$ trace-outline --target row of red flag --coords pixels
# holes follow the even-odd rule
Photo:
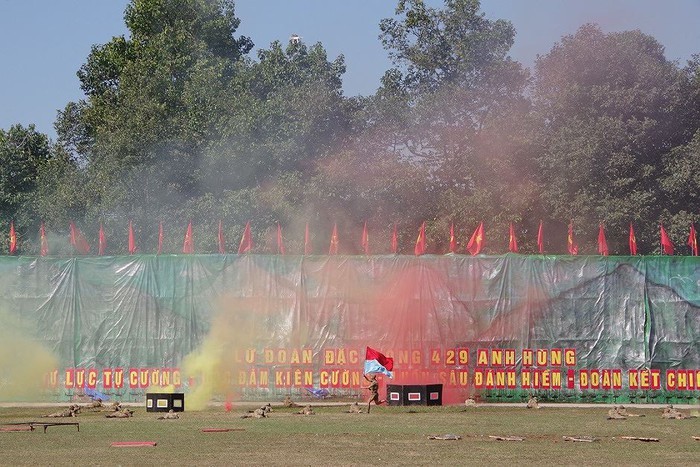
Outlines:
[[[71,221],[70,226],[70,243],[78,253],[87,255],[90,251],[90,246],[81,231]],[[470,238],[466,250],[472,255],[478,255],[482,250],[485,239],[483,222],[481,222]],[[237,252],[241,254],[251,252],[254,246],[251,230],[250,221],[247,221]],[[660,242],[662,254],[674,255],[674,246],[664,227],[660,224]],[[414,250],[414,255],[422,255],[426,253],[425,221],[420,227]],[[184,239],[182,252],[186,254],[194,254],[194,242],[191,222],[188,223]],[[575,240],[573,222],[568,224],[567,245],[568,254],[578,255],[578,246]],[[609,254],[604,225],[600,224],[597,242],[599,254],[605,256]],[[689,236],[687,242],[693,256],[698,256],[698,245],[695,227],[691,222]],[[328,255],[338,254],[339,241],[337,224],[333,225]],[[49,255],[49,246],[43,221],[40,226],[40,256]],[[12,256],[17,253],[17,239],[13,220],[10,224],[9,251]],[[104,228],[100,223],[98,235],[98,255],[104,255],[107,244]],[[128,233],[128,251],[132,256],[137,250],[132,222],[129,220]],[[509,252],[518,253],[518,245],[513,222],[509,226]],[[361,239],[361,246],[364,254],[370,255],[368,227],[365,221]],[[632,223],[629,225],[629,255],[637,255],[636,237]],[[226,254],[223,224],[219,220],[218,231],[218,251],[222,254]],[[538,252],[544,254],[544,233],[542,220],[538,228],[537,240]],[[277,253],[284,255],[285,251],[281,225],[277,224]],[[454,224],[450,225],[449,253],[457,253],[457,243],[454,230]],[[391,253],[398,253],[398,236],[397,225],[394,224],[391,242]],[[304,255],[312,254],[308,222],[305,228]],[[163,224],[159,222],[157,254],[161,254],[163,245]]]
[[[482,221],[472,235],[465,249],[472,255],[476,255],[481,252],[484,242],[484,227]],[[661,250],[664,255],[674,255],[674,246],[664,227],[660,225]],[[598,253],[603,256],[608,256],[609,254],[604,225],[600,223],[597,243]],[[575,240],[573,222],[568,224],[567,243],[567,250],[570,255],[578,255],[578,245]],[[425,221],[419,231],[414,251],[414,255],[421,255],[426,252],[425,239]],[[693,256],[698,256],[698,245],[695,227],[691,222],[689,235],[687,243]],[[514,224],[510,222],[509,229],[509,252],[518,253],[518,244]],[[637,255],[637,244],[633,224],[629,225],[629,247],[630,255]],[[537,242],[538,252],[544,255],[544,234],[543,223],[541,220],[538,227]],[[454,224],[450,225],[450,253],[457,253],[457,246],[454,231]],[[392,239],[392,247],[395,253],[394,241]]]

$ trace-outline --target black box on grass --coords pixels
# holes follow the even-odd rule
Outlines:
[[[442,384],[414,385],[401,385],[391,384],[387,386],[387,403],[392,406],[428,405],[426,406],[442,405]]]
[[[171,410],[175,412],[184,412],[185,406],[184,393],[146,393],[146,412],[167,412]]]

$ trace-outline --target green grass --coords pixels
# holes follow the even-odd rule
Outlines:
[[[700,442],[691,438],[700,435],[700,419],[666,420],[660,418],[661,409],[631,408],[646,417],[606,421],[608,407],[578,408],[545,408],[538,410],[508,407],[373,407],[371,414],[345,414],[345,407],[318,407],[314,416],[294,415],[292,409],[275,408],[268,419],[240,419],[243,409],[237,408],[227,414],[221,407],[199,412],[185,412],[179,420],[156,420],[157,415],[138,408],[132,419],[106,419],[103,413],[83,413],[74,419],[41,419],[42,415],[57,408],[0,408],[0,423],[27,421],[80,421],[80,432],[74,427],[49,427],[46,433],[40,428],[33,432],[0,432],[0,465],[36,464],[41,465],[161,465],[165,464],[196,465],[265,464],[272,465],[355,465],[359,464],[450,465],[501,464],[536,465],[700,465]],[[109,445],[115,441],[157,441],[156,448],[114,448]],[[562,435],[586,435],[601,438],[595,443],[565,442]],[[494,441],[488,435],[517,435],[525,438],[523,442]],[[464,439],[457,441],[428,440],[428,435],[458,434]],[[620,436],[660,437],[659,443],[621,440]],[[245,430],[217,433],[202,433],[201,428],[237,428]]]

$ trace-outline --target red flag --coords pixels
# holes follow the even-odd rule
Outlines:
[[[283,241],[282,229],[279,223],[277,225],[277,250],[278,254],[283,255],[285,255],[285,249]]]
[[[241,240],[239,245],[238,254],[242,254],[247,253],[252,251],[253,247],[253,241],[251,231],[250,222],[249,220],[246,224]]]
[[[129,222],[128,233],[128,251],[130,255],[132,255],[136,253],[137,249],[135,243],[134,231],[131,219]]]
[[[468,243],[467,248],[471,255],[475,255],[479,254],[482,248],[483,244],[484,231],[483,227],[483,223],[482,221],[474,232]]]
[[[540,254],[544,254],[544,248],[543,227],[543,222],[544,221],[540,220],[538,231],[537,240],[538,250]]]
[[[102,223],[100,223],[100,225],[98,235],[98,255],[103,256],[106,248],[106,238]]]
[[[16,234],[13,221],[12,220],[10,224],[9,241],[9,251],[10,255],[14,255],[16,253],[17,241]]]
[[[304,249],[304,255],[308,255],[312,254],[312,247],[310,239],[310,235],[308,222],[307,221],[305,228]]]
[[[511,221],[509,228],[509,251],[513,253],[517,253],[518,249],[517,240],[513,223]]]
[[[161,220],[159,223],[158,239],[158,243],[157,254],[161,254],[162,253],[163,239],[163,225]]]
[[[455,253],[456,251],[457,246],[456,245],[456,241],[454,233],[454,223],[451,223],[450,230],[450,240],[449,249],[450,253]]]
[[[218,250],[220,254],[225,254],[225,239],[223,229],[222,221],[220,219],[218,227]]]
[[[76,252],[80,254],[86,254],[90,252],[90,247],[87,242],[83,235],[77,227],[76,227],[72,221],[70,224],[70,241],[71,245],[75,248]]]
[[[426,247],[425,230],[425,222],[423,222],[419,230],[419,232],[414,249],[414,254],[418,256],[425,254]]]
[[[690,231],[687,243],[691,250],[691,255],[694,256],[698,256],[698,245],[696,233],[695,228],[693,223],[691,221]]]
[[[598,243],[598,253],[603,256],[608,256],[609,253],[603,225],[602,222],[599,226]]]
[[[334,225],[331,237],[329,249],[329,255],[336,255],[338,252],[338,241],[337,224],[334,223]]]
[[[397,226],[395,222],[391,241],[391,249],[393,254],[396,254],[398,249],[398,239]]]
[[[188,225],[184,239],[183,246],[183,250],[182,250],[184,254],[192,254],[194,251],[193,239],[192,224],[191,220]]]
[[[630,255],[634,256],[635,255],[637,254],[637,247],[636,238],[633,226],[633,225],[630,221],[629,238],[629,247]]]
[[[662,254],[670,255],[674,255],[674,246],[664,228],[662,224],[660,225],[661,243]]]
[[[367,226],[367,222],[365,220],[364,224],[361,242],[361,245],[365,255],[369,255],[370,254],[369,243],[369,239]]]
[[[578,247],[576,243],[574,238],[573,221],[570,221],[568,228],[567,247],[569,254],[574,255],[578,255]]]
[[[389,371],[393,371],[393,358],[387,357],[378,351],[369,347],[366,347],[366,355],[365,360],[375,360],[381,365]]]
[[[43,256],[47,256],[49,252],[48,242],[47,240],[44,223],[42,222],[41,221],[40,228],[40,255]]]

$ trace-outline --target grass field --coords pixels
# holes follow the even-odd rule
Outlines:
[[[229,414],[219,407],[199,412],[184,412],[179,420],[157,420],[157,415],[138,407],[132,419],[106,419],[103,413],[82,412],[77,418],[59,419],[40,418],[44,414],[55,411],[56,407],[0,408],[0,423],[39,421],[80,421],[80,432],[73,426],[40,428],[32,432],[0,432],[0,465],[161,465],[165,464],[196,465],[266,464],[271,465],[356,465],[360,464],[447,465],[472,465],[488,463],[495,465],[700,465],[700,442],[691,437],[700,435],[700,418],[665,420],[660,418],[661,410],[631,406],[629,410],[646,416],[624,420],[606,420],[608,407],[569,408],[551,407],[533,410],[517,407],[377,407],[369,414],[343,414],[347,406],[315,407],[316,416],[294,415],[295,409],[275,408],[267,419],[242,419],[245,408],[236,406]],[[109,447],[114,441],[156,441],[157,447]],[[563,436],[594,436],[599,440],[591,443],[563,441]],[[428,435],[449,434],[462,436],[458,441],[429,440]],[[656,437],[660,442],[623,441],[620,436]],[[490,435],[524,437],[523,441],[495,441]],[[243,431],[203,433],[202,428],[235,428]]]

